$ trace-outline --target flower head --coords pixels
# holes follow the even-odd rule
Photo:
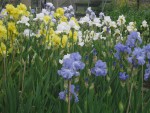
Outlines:
[[[64,9],[64,15],[69,19],[74,16],[74,13],[75,15],[74,9],[72,5],[68,6],[70,7],[66,7],[62,8]]]
[[[36,18],[32,19],[36,21],[37,20],[41,20],[42,21],[44,17],[44,13],[38,13],[40,14],[36,14]]]
[[[130,22],[128,26],[127,25],[127,30],[130,32],[137,31],[136,24],[135,22]]]
[[[2,37],[3,38],[5,39],[7,35],[7,31],[5,26],[1,25],[0,26],[0,41]]]
[[[102,62],[101,60],[98,60],[95,65],[96,66],[91,69],[91,73],[97,76],[106,76],[107,72],[107,69],[106,62]]]
[[[127,46],[120,43],[119,43],[115,45],[115,50],[118,52],[115,53],[115,57],[118,59],[120,59],[121,55],[120,57],[120,53],[125,53],[130,54],[131,52],[131,48],[130,48]]]
[[[8,25],[8,31],[9,33],[18,34],[18,32],[16,26],[14,22],[9,22]]]
[[[58,18],[59,18],[63,16],[64,16],[64,9],[62,8],[57,8],[56,11],[57,12],[53,15]]]
[[[119,43],[115,45],[115,50],[120,53],[121,52],[125,52],[129,54],[131,53],[131,49],[128,47],[120,43]]]
[[[147,28],[148,26],[147,21],[145,19],[142,23],[142,27]]]
[[[144,49],[142,49],[138,47],[139,48],[134,48],[133,53],[132,51],[132,56],[130,57],[128,57],[128,62],[129,62],[135,65],[136,64],[140,65],[144,65],[145,63],[145,53]],[[137,59],[137,63],[136,61]]]
[[[70,99],[72,99],[73,96],[74,98],[75,103],[77,103],[79,101],[77,93],[78,91],[76,89],[75,85],[71,85],[70,87],[70,91],[71,95],[72,95]],[[68,89],[64,90],[66,91],[62,91],[59,93],[59,97],[61,100],[65,100],[67,96],[68,92]]]
[[[7,13],[12,14],[13,9],[15,9],[15,8],[12,4],[8,4],[7,3],[6,8]]]
[[[0,44],[0,55],[4,56],[5,54],[6,56],[6,46],[2,41]]]
[[[146,81],[149,79],[150,75],[150,64],[147,64],[147,69],[145,70],[144,79]]]
[[[119,75],[119,79],[124,81],[130,77],[125,73],[127,72],[120,72]]]
[[[59,97],[61,100],[65,100],[66,98],[66,91],[62,91],[59,93]]]
[[[23,33],[24,36],[28,37],[32,36],[31,37],[36,35],[32,32],[33,31],[29,29],[25,29]]]
[[[68,34],[70,30],[70,26],[65,22],[61,22],[63,23],[58,24],[56,32],[56,33],[60,34],[58,33],[67,33]]]
[[[125,24],[126,21],[124,15],[123,15],[119,16],[119,17],[117,21],[117,24],[120,26]]]
[[[131,47],[129,48],[136,47],[137,47],[137,45],[142,43],[142,41],[141,37],[140,37],[138,32],[131,32],[129,36],[128,34],[128,38],[126,42],[126,46]]]
[[[80,74],[76,73],[77,72],[71,69],[61,68],[61,70],[58,70],[58,74],[60,75],[65,79],[70,79],[74,76],[76,75],[76,76]]]
[[[20,24],[25,24],[26,26],[30,26],[29,22],[28,24],[29,18],[25,16],[22,16],[20,21],[17,22],[17,24],[22,23]]]
[[[83,70],[85,66],[86,65],[82,62],[81,61],[81,55],[77,52],[75,53],[73,53],[66,56],[66,58],[64,57],[62,62],[63,64],[63,68],[62,66],[61,70],[58,70],[58,74],[60,75],[65,79],[70,79],[74,76],[78,76],[79,74],[78,70],[79,72],[79,70]]]
[[[76,51],[76,53],[72,53],[70,56],[70,58],[76,61],[82,60],[81,59],[82,57],[81,56],[78,51],[77,53]]]
[[[22,11],[23,11],[23,12],[27,10],[27,8],[25,4],[19,3],[21,4],[17,5],[17,8]]]
[[[150,59],[150,44],[149,44],[145,46],[144,49],[145,53],[147,58]]]
[[[84,23],[88,23],[92,21],[90,20],[89,16],[85,16],[85,17],[80,18],[79,23],[83,24]]]
[[[49,20],[50,22],[51,17],[47,15],[46,16],[45,15],[43,19],[45,23],[48,24]]]
[[[105,15],[103,14],[105,13],[101,12],[99,14],[100,19],[103,19]]]
[[[46,4],[46,9],[49,11],[53,11],[55,8],[53,4],[49,2],[47,3]]]

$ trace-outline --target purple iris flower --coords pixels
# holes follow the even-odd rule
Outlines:
[[[100,19],[103,19],[105,15],[103,14],[105,13],[101,12],[99,14]]]
[[[119,42],[119,43],[115,45],[115,50],[117,51],[114,56],[119,60],[121,58],[120,54],[123,53],[125,53],[130,54],[131,52],[131,48],[127,47],[129,46],[123,45],[123,44]]]
[[[149,44],[145,46],[144,49],[145,53],[147,58],[150,59],[150,44]]]
[[[70,57],[63,60],[63,68],[62,66],[61,70],[58,70],[58,74],[64,78],[65,79],[70,79],[74,76],[78,76],[79,74],[78,70],[79,72],[79,70],[83,70],[85,66],[85,65],[82,61],[81,63],[81,58],[82,58],[80,54],[78,52],[70,54]]]
[[[37,12],[36,11],[35,9],[31,9],[31,13],[33,14]]]
[[[65,100],[66,98],[67,91],[66,93],[66,91],[62,91],[59,93],[59,97],[61,100]]]
[[[126,46],[131,47],[129,48],[137,47],[137,45],[142,43],[142,39],[141,38],[138,34],[138,33],[134,31],[135,32],[131,32],[129,36],[128,34],[128,38],[126,42]]]
[[[70,98],[71,100],[73,96],[74,98],[75,103],[77,103],[79,101],[76,88],[74,85],[71,85],[70,88],[71,98]],[[59,97],[61,100],[65,100],[68,93],[68,90],[64,90],[66,91],[62,91],[59,93]]]
[[[78,76],[79,74],[79,73],[71,69],[61,68],[61,70],[58,70],[58,74],[60,75],[65,79],[70,79],[74,76]]]
[[[101,60],[98,60],[95,65],[96,66],[91,69],[91,73],[97,76],[106,76],[107,72],[107,69],[106,62],[102,62]]]
[[[78,71],[79,70],[83,70],[85,66],[85,64],[83,62],[79,61],[74,61],[72,65],[73,65],[73,69]]]
[[[147,69],[145,70],[144,79],[146,81],[149,79],[150,75],[150,64],[147,64]]]
[[[91,12],[90,19],[94,20],[92,19],[96,18],[96,16],[94,12]]]
[[[96,57],[97,53],[97,50],[94,48],[92,51],[93,55],[95,55]]]
[[[120,53],[121,52],[125,52],[129,54],[131,53],[131,48],[128,47],[120,43],[119,43],[115,45],[115,50]]]
[[[119,75],[119,79],[123,81],[127,80],[129,77],[126,73],[127,72],[120,72]]]
[[[136,49],[135,47],[132,53],[132,56],[128,57],[128,62],[133,64],[134,62],[135,64],[135,60],[137,60],[137,64],[140,65],[144,65],[145,63],[145,53],[144,49],[142,49],[138,47]]]
[[[81,59],[82,57],[81,56],[78,51],[77,53],[76,51],[76,53],[72,53],[70,56],[70,58],[76,61],[82,60]]]

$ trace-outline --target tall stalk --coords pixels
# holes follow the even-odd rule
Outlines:
[[[142,89],[141,94],[142,92],[141,96],[142,94],[142,113],[143,113],[143,67],[142,65],[142,86],[141,91]]]
[[[107,0],[103,0],[103,4],[102,11],[103,12],[106,4],[107,2]]]
[[[6,56],[4,54],[4,80],[6,84]]]
[[[71,80],[69,80],[68,83],[68,113],[70,113],[70,104],[71,92],[70,93],[71,87]]]
[[[131,98],[133,89],[133,85],[134,85],[132,81],[131,83],[130,92],[128,104],[126,113],[129,113],[129,110],[131,102]],[[133,67],[132,65],[131,71],[131,75],[133,78]]]
[[[126,113],[129,113],[129,108],[131,103],[131,99],[133,88],[133,82],[131,85],[129,98],[128,105]]]
[[[26,62],[24,62],[24,67],[22,79],[22,92],[23,94],[24,86],[24,78],[26,70]]]

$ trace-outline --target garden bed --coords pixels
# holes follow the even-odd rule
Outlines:
[[[100,12],[98,15],[89,7],[83,17],[75,18],[75,11],[72,6],[55,9],[52,3],[47,3],[45,8],[39,13],[28,8],[23,4],[18,4],[16,7],[11,4],[7,4],[4,11],[0,12],[3,18],[0,18],[0,113],[82,113],[125,113],[149,113],[150,111],[150,63],[150,29],[149,12],[144,10],[138,12],[135,10],[131,10],[128,12],[129,8],[125,7],[106,13]]]

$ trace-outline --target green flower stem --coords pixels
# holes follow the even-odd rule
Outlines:
[[[4,80],[6,84],[6,68],[7,70],[6,65],[6,56],[4,54]]]
[[[126,113],[129,113],[130,103],[131,105],[131,99],[133,88],[133,84],[134,86],[133,82],[134,84],[133,80],[131,83],[130,92],[128,104]],[[133,67],[132,65],[131,71],[131,75],[133,78]]]
[[[129,109],[131,102],[131,97],[133,89],[133,82],[131,85],[130,92],[128,105],[126,113],[129,113]]]
[[[143,113],[143,66],[142,67],[142,89],[141,87],[142,92],[141,90],[142,96],[142,113]]]
[[[24,78],[26,71],[26,62],[24,62],[24,67],[22,79],[22,91],[21,95],[23,93],[24,85]]]
[[[71,91],[70,87],[71,89],[71,80],[69,80],[68,83],[68,113],[70,113],[70,102],[71,94],[70,89]]]

